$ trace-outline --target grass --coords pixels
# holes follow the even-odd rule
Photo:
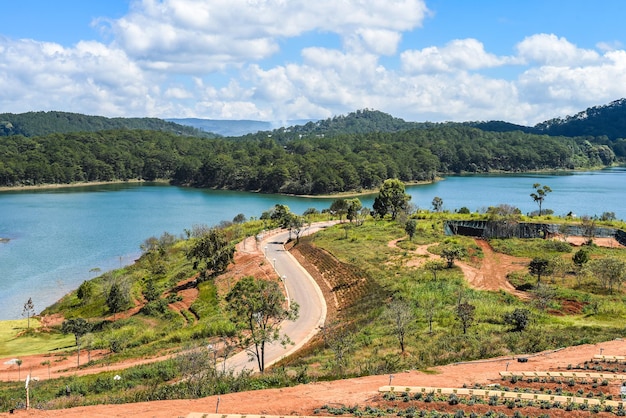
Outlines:
[[[516,353],[529,353],[566,346],[613,339],[624,335],[623,323],[626,318],[626,296],[621,292],[607,296],[589,278],[578,283],[571,268],[571,247],[544,240],[493,240],[495,249],[521,257],[544,256],[563,259],[567,267],[561,278],[543,277],[542,281],[556,287],[556,297],[550,305],[554,311],[536,309],[531,300],[521,300],[505,292],[470,290],[459,267],[432,272],[423,267],[407,267],[406,258],[416,256],[409,253],[419,245],[428,245],[433,254],[446,245],[462,247],[466,252],[465,260],[479,265],[484,255],[472,238],[443,236],[442,222],[449,214],[420,214],[415,239],[402,241],[399,248],[389,247],[388,242],[406,237],[402,224],[388,220],[370,220],[361,226],[346,229],[344,224],[322,230],[308,241],[332,255],[334,262],[323,259],[325,280],[337,285],[347,280],[349,287],[336,286],[335,294],[349,301],[338,310],[335,322],[326,324],[323,334],[304,350],[281,363],[281,373],[307,370],[308,378],[323,380],[362,375],[391,373],[409,369],[427,370],[433,366]],[[200,318],[196,323],[190,312],[171,315],[156,312],[151,315],[141,314],[112,323],[101,320],[105,313],[103,291],[112,280],[128,280],[135,297],[140,297],[142,288],[152,279],[162,291],[169,291],[180,280],[195,274],[185,256],[185,241],[172,245],[158,260],[143,257],[133,266],[101,276],[94,281],[94,294],[88,301],[80,301],[74,292],[48,311],[62,312],[68,317],[95,315],[91,320],[99,324],[94,340],[94,346],[120,351],[107,361],[146,356],[162,349],[202,343],[213,336],[231,334],[234,330],[224,309],[222,296],[211,280],[199,286],[199,298],[190,309]],[[25,319],[12,325],[0,322],[0,339],[8,342],[0,346],[0,353],[16,356],[74,346],[73,336],[29,332],[15,340],[16,335],[25,328]],[[393,324],[386,312],[392,298],[408,302],[412,317],[407,329],[406,353],[401,355]],[[517,308],[528,308],[532,314],[527,330],[513,333],[503,317]],[[456,314],[459,300],[475,306],[475,318],[465,335]],[[626,259],[626,251],[622,249],[605,249],[590,246],[592,258],[617,257]],[[557,311],[563,300],[573,300],[584,306],[581,313],[561,314]],[[240,389],[287,383],[278,373],[268,381],[238,383]],[[163,388],[155,383],[154,396],[192,396],[181,388]],[[532,288],[537,281],[524,270],[511,276],[511,282]],[[233,237],[240,237],[241,231],[254,232],[262,226],[258,220],[230,232]],[[129,396],[112,387],[109,395],[125,399]],[[107,389],[110,385],[103,378],[94,385]]]
[[[27,319],[0,321],[0,357],[17,357],[36,354],[46,353],[74,346],[75,341],[73,335],[64,335],[58,332],[41,332],[40,322],[36,318],[31,318],[30,323],[30,332],[27,328]]]

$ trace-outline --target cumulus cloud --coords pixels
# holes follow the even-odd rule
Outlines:
[[[517,45],[517,49],[519,57],[529,63],[542,65],[565,66],[577,66],[597,63],[600,57],[598,53],[592,50],[588,50],[579,48],[562,37],[560,38],[553,34],[538,34],[527,37]]]
[[[130,60],[122,50],[109,48],[98,42],[80,42],[72,48],[67,48],[55,43],[0,38],[0,89],[3,93],[3,101],[15,111],[44,110],[57,110],[62,103],[65,110],[83,112],[87,109],[104,114],[128,114],[131,109],[144,113],[151,94],[155,93],[153,85],[135,63]],[[143,97],[147,102],[141,103]]]
[[[401,57],[403,69],[407,72],[412,73],[425,73],[448,72],[463,70],[475,70],[483,68],[495,67],[504,64],[507,60],[486,52],[482,43],[475,39],[461,39],[451,41],[442,48],[434,47],[430,47],[419,50],[409,50],[402,53]]]
[[[119,20],[100,20],[101,28],[111,31],[119,46],[131,56],[141,61],[146,67],[161,70],[190,72],[219,70],[226,67],[267,58],[278,52],[280,41],[312,31],[336,33],[342,37],[345,47],[357,50],[366,50],[381,54],[394,54],[401,37],[400,33],[420,26],[427,12],[423,0],[393,0],[385,2],[367,2],[360,0],[319,0],[315,2],[299,0],[215,0],[208,2],[204,0],[143,0],[134,2],[130,13]]]

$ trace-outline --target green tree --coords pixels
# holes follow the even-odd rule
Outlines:
[[[248,351],[249,355],[256,360],[260,372],[263,373],[265,368],[265,355],[266,345],[278,341],[284,346],[290,342],[289,337],[280,333],[282,320],[295,320],[298,316],[299,307],[297,303],[292,301],[289,307],[285,307],[285,298],[277,282],[262,280],[258,280],[250,276],[241,279],[225,297],[234,322],[240,331],[238,339],[240,347]]]
[[[614,287],[620,288],[626,275],[626,263],[620,259],[613,257],[608,257],[601,259],[595,259],[589,262],[588,265],[590,271],[598,280],[600,285],[610,293],[613,293]]]
[[[443,248],[441,252],[441,257],[445,259],[447,264],[447,268],[452,268],[455,260],[459,260],[464,256],[466,252],[464,248],[457,245],[450,245]]]
[[[549,186],[545,185],[542,186],[540,183],[533,184],[533,188],[536,191],[530,194],[533,199],[539,206],[539,216],[543,215],[542,214],[542,205],[548,193],[553,192]]]
[[[106,302],[108,308],[111,313],[115,314],[124,310],[128,305],[129,301],[127,292],[125,292],[121,284],[114,282],[111,287],[107,295]]]
[[[35,314],[34,306],[34,302],[33,304],[32,298],[29,297],[28,301],[24,304],[23,311],[22,315],[27,317],[27,329],[31,328],[30,327],[30,320],[31,316]]]
[[[505,313],[503,317],[504,322],[509,325],[513,326],[513,331],[520,332],[524,330],[528,325],[530,321],[530,310],[523,308],[516,308],[514,311]]]
[[[62,322],[61,331],[65,334],[72,334],[75,336],[75,340],[77,348],[77,366],[80,366],[80,347],[81,337],[90,332],[93,326],[83,318],[72,318],[66,320]]]
[[[589,252],[587,249],[583,248],[581,249],[580,249],[572,256],[572,260],[575,266],[580,270],[590,259]]]
[[[192,239],[191,245],[187,253],[187,259],[194,261],[194,269],[198,268],[199,262],[204,262],[205,266],[198,280],[203,281],[209,277],[213,277],[223,272],[233,260],[234,254],[234,246],[227,241],[222,231],[216,228],[212,228],[207,232],[197,238]]]
[[[329,209],[330,209],[331,214],[335,214],[339,216],[340,221],[344,220],[343,219],[343,215],[348,213],[348,202],[344,199],[339,198],[334,201],[333,201]]]
[[[415,234],[417,229],[417,224],[416,220],[412,219],[410,219],[406,222],[405,227],[405,231],[409,236],[411,242]]]
[[[352,198],[354,199],[350,199],[346,200],[347,207],[346,212],[347,219],[351,222],[354,220],[358,220],[357,219],[360,212],[363,207],[361,201],[357,198]]]
[[[531,275],[537,276],[537,283],[539,284],[541,281],[541,277],[545,275],[550,274],[552,270],[550,263],[548,259],[539,257],[534,257],[530,262],[528,268]]]
[[[146,300],[146,301],[150,302],[159,299],[161,293],[154,283],[154,280],[148,280],[143,291],[143,294]]]
[[[475,318],[475,306],[467,302],[462,302],[457,305],[456,310],[456,314],[457,318],[461,323],[463,330],[463,334],[466,334],[467,329],[471,326]]]
[[[375,199],[373,206],[375,213],[381,218],[390,213],[392,219],[395,220],[399,212],[406,209],[411,196],[405,193],[405,187],[404,183],[397,179],[386,179],[380,189],[379,194]]]
[[[83,281],[77,290],[77,296],[81,301],[83,304],[87,302],[93,295],[94,287],[94,285],[92,281]]]

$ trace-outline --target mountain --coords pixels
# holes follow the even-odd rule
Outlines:
[[[536,125],[535,129],[543,133],[550,135],[573,136],[604,136],[613,141],[619,138],[626,138],[626,99],[622,98],[606,105],[591,107],[572,116],[568,116],[564,118],[557,118],[546,121]]]
[[[191,127],[169,122],[156,118],[108,118],[100,116],[92,116],[74,113],[50,111],[48,112],[30,112],[18,114],[6,113],[0,114],[0,136],[21,135],[28,137],[48,135],[54,133],[87,132],[93,132],[105,130],[129,129],[136,130],[153,130],[183,135],[202,137],[211,137],[215,136]]]

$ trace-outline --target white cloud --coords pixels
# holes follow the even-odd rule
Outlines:
[[[343,38],[345,47],[357,50],[364,50],[380,54],[394,54],[401,37],[400,32],[419,27],[427,12],[423,0],[392,0],[388,2],[355,0],[319,0],[315,2],[300,0],[161,0],[134,1],[131,13],[118,20],[100,21],[101,28],[112,32],[119,46],[148,68],[184,72],[214,71],[269,57],[278,52],[280,41],[312,31],[337,33]]]
[[[507,62],[507,58],[501,58],[486,52],[482,43],[475,39],[461,39],[451,41],[442,48],[436,47],[430,47],[419,50],[410,50],[404,51],[401,55],[402,64],[404,71],[411,73],[425,73],[448,72],[471,70],[475,70],[499,66]]]
[[[12,41],[6,38],[0,38],[2,53],[0,61],[0,89],[3,93],[4,108],[9,107],[15,112],[35,110],[57,110],[61,107],[69,111],[99,113],[107,115],[124,115],[134,111],[140,114],[145,114],[147,99],[152,92],[152,84],[133,62],[129,61],[124,52],[120,50],[111,49],[97,42],[80,42],[73,48],[66,48],[57,44],[27,40]],[[141,103],[141,98],[146,98],[146,103]]]
[[[588,50],[579,48],[562,37],[560,38],[553,34],[538,34],[527,37],[517,45],[517,49],[519,57],[529,63],[533,64],[559,66],[579,66],[597,63],[600,57],[598,53],[592,50]]]

